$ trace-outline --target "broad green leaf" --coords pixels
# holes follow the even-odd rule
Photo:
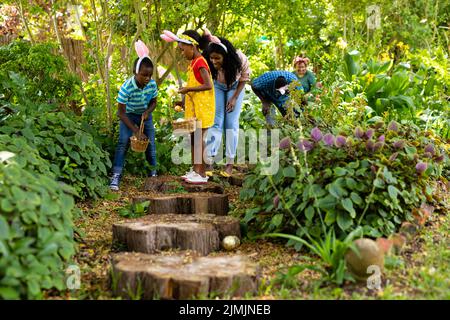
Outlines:
[[[0,215],[0,240],[3,239],[9,239],[10,235],[9,225],[5,217],[4,217]]]
[[[315,205],[321,209],[333,209],[337,203],[337,201],[335,197],[330,194],[323,198],[321,198],[316,200]]]
[[[309,205],[306,209],[305,211],[305,215],[308,220],[311,221],[314,216],[315,210],[313,206],[311,205]]]
[[[397,196],[399,192],[399,190],[395,187],[391,185],[388,186],[388,190],[389,196],[390,196],[392,200],[396,201],[397,200]]]
[[[283,170],[283,174],[286,178],[287,177],[295,178],[297,174],[295,168],[291,166],[284,168]]]
[[[337,219],[338,226],[344,231],[348,229],[353,223],[353,221],[348,213],[342,212],[338,212]]]
[[[353,203],[351,199],[347,198],[341,200],[341,203],[345,210],[347,210],[350,214],[351,218],[355,218],[356,217],[356,213],[353,207]]]
[[[363,204],[363,200],[362,199],[357,193],[353,192],[352,192],[350,196],[353,202],[358,205],[362,205]]]
[[[344,168],[338,167],[337,166],[334,170],[335,175],[338,176],[343,176],[347,174],[347,170]]]
[[[283,214],[279,213],[281,214],[277,214],[273,216],[271,221],[272,223],[275,227],[279,227],[281,225],[283,218]]]

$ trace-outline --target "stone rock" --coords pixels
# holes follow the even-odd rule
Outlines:
[[[346,253],[345,258],[348,269],[358,280],[365,280],[372,274],[367,272],[368,267],[372,265],[377,265],[380,269],[381,272],[384,268],[384,254],[375,241],[366,238],[362,238],[354,241],[355,246],[358,249],[359,255],[352,250],[351,249]]]

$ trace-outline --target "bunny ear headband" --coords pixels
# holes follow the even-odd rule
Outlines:
[[[197,45],[198,47],[199,43],[196,40],[187,35],[183,34],[179,36],[178,36],[171,32],[167,30],[164,30],[162,35],[161,33],[160,37],[165,41],[168,42],[181,42],[187,44],[193,45]]]
[[[204,34],[208,39],[210,42],[210,44],[214,43],[220,46],[224,49],[226,53],[228,53],[228,49],[227,48],[221,41],[217,36],[213,36],[210,31],[206,28],[204,30]]]
[[[297,65],[297,64],[303,62],[301,63],[305,63],[305,65],[308,65],[310,61],[308,58],[303,58],[299,56],[297,56],[294,60],[294,66]]]
[[[149,52],[149,50],[144,43],[140,40],[138,40],[135,44],[135,48],[136,52],[138,55],[139,59],[136,65],[136,73],[139,73],[140,66],[143,59],[147,58],[151,61],[150,57],[148,56]]]

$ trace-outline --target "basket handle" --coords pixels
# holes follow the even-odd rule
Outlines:
[[[139,131],[139,138],[141,138],[143,133],[144,127],[144,118],[145,117],[141,116],[141,121]]]

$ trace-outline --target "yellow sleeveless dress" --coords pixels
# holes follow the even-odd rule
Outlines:
[[[197,125],[202,128],[207,128],[211,127],[214,123],[215,113],[215,97],[214,86],[211,74],[209,68],[208,71],[210,76],[211,82],[213,86],[211,90],[190,92],[187,93],[185,99],[185,119],[194,118],[198,119]],[[198,62],[202,59],[207,64],[205,58],[201,55],[193,64],[188,66],[188,76],[187,87],[194,87],[203,85],[196,79],[193,69]],[[201,126],[199,122],[199,121],[201,121]]]

